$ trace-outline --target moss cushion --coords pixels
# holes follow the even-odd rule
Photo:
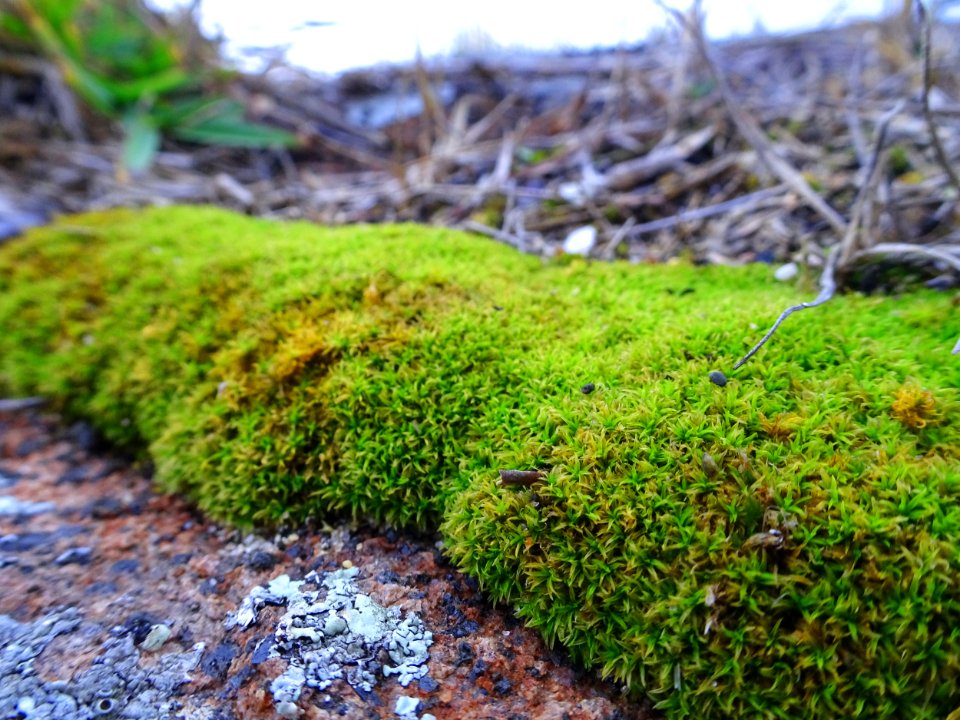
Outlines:
[[[578,658],[651,698],[670,717],[942,717],[960,704],[960,392],[960,359],[949,354],[957,333],[955,297],[925,291],[901,297],[844,297],[790,319],[765,349],[721,387],[708,380],[709,371],[730,368],[785,306],[810,297],[771,280],[769,267],[641,266],[540,260],[455,231],[409,226],[325,228],[255,220],[209,208],[168,208],[71,216],[0,248],[0,393],[49,395],[68,414],[88,418],[112,441],[153,460],[161,489],[187,495],[213,517],[243,526],[281,524],[348,513],[371,522],[442,531],[449,555],[491,594]],[[500,485],[499,469],[540,470],[543,477],[531,485]]]

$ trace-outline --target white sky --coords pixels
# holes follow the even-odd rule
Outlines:
[[[652,29],[666,25],[664,12],[651,0],[590,0],[587,4],[515,0],[485,0],[473,4],[448,0],[340,0],[336,3],[306,2],[302,0],[201,0],[201,20],[207,32],[223,32],[228,41],[228,52],[235,53],[238,48],[287,45],[287,61],[325,74],[381,62],[405,62],[414,58],[418,45],[425,56],[450,52],[464,35],[483,33],[501,47],[541,49],[610,46],[639,43]],[[806,29],[852,17],[877,17],[887,8],[900,5],[896,0],[803,0],[797,3],[774,0],[704,0],[708,33],[715,38],[748,34],[760,27],[770,32]],[[184,0],[152,0],[153,5],[161,7],[184,4]],[[680,0],[672,5],[685,9],[686,0]],[[334,24],[310,27],[309,22]]]

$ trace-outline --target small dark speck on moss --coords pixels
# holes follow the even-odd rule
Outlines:
[[[584,394],[588,394],[592,393],[595,389],[595,383],[587,383],[581,387],[581,392]]]
[[[714,370],[710,372],[708,377],[710,381],[714,384],[718,386],[723,387],[727,384],[727,378],[723,372]]]

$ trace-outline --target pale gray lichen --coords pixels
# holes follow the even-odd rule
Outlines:
[[[140,654],[134,644],[132,633],[127,632],[107,638],[90,665],[68,677],[51,680],[42,679],[34,668],[34,662],[56,637],[65,636],[61,650],[79,653],[84,651],[90,634],[100,631],[100,626],[83,622],[77,608],[68,608],[49,614],[32,622],[21,623],[5,615],[0,615],[0,717],[33,720],[91,720],[98,717],[110,717],[149,720],[172,717],[182,707],[181,686],[191,681],[189,674],[198,664],[204,648],[203,643],[197,643],[189,652],[171,652],[159,655],[149,667],[141,667]]]
[[[371,692],[380,673],[385,677],[395,676],[403,686],[426,675],[432,636],[419,617],[411,613],[402,618],[399,608],[382,606],[360,590],[354,581],[360,571],[356,567],[323,574],[309,573],[303,581],[291,581],[287,575],[278,576],[265,587],[257,585],[244,600],[236,613],[228,615],[226,627],[247,627],[256,622],[257,613],[265,604],[286,605],[287,611],[277,623],[271,656],[288,660],[288,668],[271,683],[270,689],[277,707],[289,712],[291,703],[296,703],[305,686],[322,690],[341,678],[360,691]],[[318,590],[300,590],[305,583],[313,585]]]
[[[418,698],[400,695],[396,700],[394,709],[394,713],[402,718],[416,718],[415,713],[421,701]]]

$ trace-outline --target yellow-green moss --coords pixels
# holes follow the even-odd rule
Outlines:
[[[211,209],[175,208],[80,215],[0,248],[0,392],[50,395],[69,412],[91,418],[111,440],[151,455],[161,487],[188,495],[213,516],[243,525],[275,523],[346,512],[372,521],[441,530],[451,556],[497,599],[513,604],[527,621],[584,661],[648,694],[671,717],[942,717],[960,704],[960,555],[960,363],[952,356],[951,297],[926,291],[905,297],[845,297],[789,320],[766,349],[720,388],[707,380],[709,370],[729,368],[797,291],[769,281],[769,270],[547,263],[456,232],[410,226],[330,229],[253,220]],[[498,468],[545,470],[545,480],[529,489],[498,486]]]

